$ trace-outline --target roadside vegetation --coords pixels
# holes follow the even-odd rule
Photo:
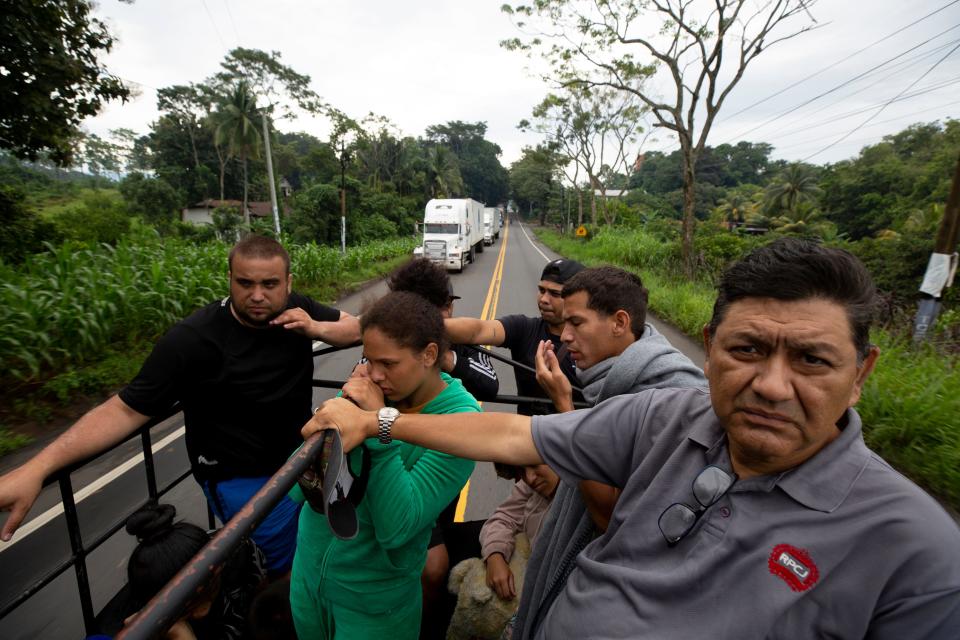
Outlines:
[[[0,378],[3,411],[0,415],[0,455],[25,443],[27,438],[5,426],[29,421],[46,422],[85,396],[98,396],[121,385],[135,374],[156,338],[170,326],[204,304],[228,294],[226,263],[230,244],[216,240],[199,242],[160,236],[153,228],[138,223],[114,244],[69,241],[28,256],[18,266],[0,265]],[[412,237],[376,241],[347,248],[345,255],[333,247],[289,243],[295,289],[326,301],[364,281],[381,276],[409,256],[416,242]]]
[[[858,409],[864,421],[865,440],[883,458],[956,509],[960,509],[960,350],[955,339],[959,317],[954,313],[945,313],[931,342],[915,347],[910,340],[909,308],[888,308],[880,329],[873,332],[872,339],[882,349],[881,359],[864,390]],[[704,233],[698,236],[697,249],[701,267],[695,280],[683,278],[678,233],[658,233],[638,228],[607,228],[585,241],[563,236],[552,230],[540,230],[539,238],[559,253],[590,265],[613,264],[638,273],[649,290],[652,311],[699,341],[702,328],[710,318],[715,297],[715,282],[724,265],[762,243],[772,241],[773,235],[757,237]],[[837,244],[860,255],[865,251],[864,247],[850,242]]]

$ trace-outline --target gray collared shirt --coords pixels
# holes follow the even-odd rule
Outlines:
[[[731,470],[725,435],[713,411],[707,391],[693,389],[666,389],[613,398],[590,410],[533,418],[533,439],[542,457],[565,481],[594,480],[623,488],[607,532],[583,550],[567,583],[538,629],[536,638],[858,638],[960,638],[960,530],[938,504],[864,445],[859,414],[849,409],[841,435],[804,464],[781,474],[738,481],[727,495],[705,512],[689,535],[673,548],[668,547],[656,524],[661,513],[674,501],[696,505],[691,482],[707,464]]]

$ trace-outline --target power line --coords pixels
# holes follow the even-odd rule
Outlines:
[[[960,99],[932,107],[928,107],[923,109],[904,114],[878,122],[874,122],[863,128],[867,128],[904,120],[920,114],[932,111],[937,111],[960,103]],[[817,144],[832,137],[837,134],[832,133],[813,139],[808,139],[801,142],[784,145],[772,145],[779,151]],[[865,138],[862,140],[871,140],[875,138]]]
[[[790,124],[796,127],[785,133],[782,125],[771,137],[775,139],[789,136],[796,132],[819,127],[837,120],[868,111],[882,104],[882,102],[853,110],[832,115],[827,120],[812,124],[802,124],[811,120],[815,115],[828,110],[849,100],[853,97],[906,72],[926,59],[938,54],[960,42],[959,38],[914,57],[894,64],[890,68],[899,67],[895,71],[880,76],[875,80],[864,86],[843,96],[831,101],[796,118]],[[952,83],[953,81],[930,87],[924,87],[922,91],[903,96],[901,99],[905,99],[941,88]]]
[[[825,147],[803,159],[804,162],[831,148],[844,140],[871,121],[886,109],[891,104],[914,86],[931,72],[958,49],[960,49],[960,44],[958,44],[935,63],[925,72],[893,98],[884,104],[872,115],[859,125],[843,136]]]
[[[871,88],[909,70],[926,59],[931,58],[943,51],[960,42],[960,39],[953,40],[924,53],[894,64],[889,68],[897,68],[896,70],[885,75],[880,76],[875,80],[858,89],[807,113],[806,115],[800,118],[799,122],[816,114],[826,110],[854,96],[858,95]]]
[[[815,124],[806,125],[772,135],[772,139],[785,138],[814,129],[824,126],[865,113],[882,106],[885,103],[881,102],[861,108],[832,116],[826,120],[822,120]],[[955,84],[960,83],[960,78],[953,79],[928,86],[908,94],[896,98],[893,102],[899,102],[937,91],[944,88]]]
[[[911,52],[927,44],[937,38],[951,31],[960,27],[960,24],[953,26],[902,52],[878,64],[846,81],[827,90],[767,120],[762,123],[727,140],[727,142],[741,138],[751,133],[804,107],[821,98],[833,93],[883,67]]]
[[[217,26],[216,22],[213,17],[207,5],[206,0],[202,0],[203,6],[210,20],[216,34],[221,43],[221,44],[224,49],[228,49],[228,48]]]
[[[960,0],[953,0],[930,13],[908,24],[862,48],[836,62],[825,67],[797,81],[770,95],[747,106],[727,117],[734,117],[779,95],[845,62],[876,45],[881,43],[955,4]]]
[[[242,44],[242,42],[231,10],[229,4],[229,0],[223,0],[223,3],[226,9],[233,31],[235,35],[238,46]]]

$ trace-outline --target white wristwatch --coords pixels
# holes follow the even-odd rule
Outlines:
[[[378,422],[378,441],[382,444],[390,444],[392,441],[391,429],[394,422],[401,413],[394,407],[383,407],[377,412]]]

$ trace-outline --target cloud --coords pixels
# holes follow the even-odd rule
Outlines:
[[[427,126],[453,120],[488,122],[488,138],[502,147],[504,165],[519,158],[523,146],[537,144],[537,137],[515,130],[549,88],[525,71],[528,62],[522,55],[500,49],[498,42],[518,35],[507,17],[499,11],[500,1],[474,0],[470,2],[355,0],[253,2],[249,0],[175,0],[127,4],[111,0],[100,3],[96,14],[106,20],[119,41],[105,62],[112,73],[141,86],[142,95],[125,104],[113,103],[84,126],[101,135],[113,128],[126,127],[145,133],[156,116],[155,89],[166,86],[200,81],[216,72],[226,52],[236,46],[281,51],[283,63],[311,77],[314,90],[329,102],[357,118],[371,111],[389,117],[407,135],[421,135]],[[951,7],[901,34],[769,101],[733,117],[736,112],[937,8],[928,3],[875,0],[867,12],[860,3],[817,3],[811,11],[823,27],[814,32],[774,46],[756,58],[724,106],[710,139],[710,145],[728,140],[916,43],[960,22],[960,7]],[[798,159],[847,132],[871,114],[830,122],[832,116],[888,100],[937,59],[929,56],[853,97],[841,92],[745,136],[749,140],[775,143],[777,158]],[[960,97],[960,83],[891,107],[875,120],[884,124],[868,126],[813,161],[833,161],[855,154],[861,146],[900,129],[916,119],[928,121],[952,114]],[[326,122],[303,118],[280,126],[326,136]],[[957,72],[956,58],[949,58],[923,84],[945,81]],[[917,52],[922,52],[960,37],[954,30]],[[837,105],[812,116],[806,113],[838,97]],[[784,134],[803,125],[804,117],[812,125],[806,134]],[[665,149],[676,144],[661,134],[658,145]]]

